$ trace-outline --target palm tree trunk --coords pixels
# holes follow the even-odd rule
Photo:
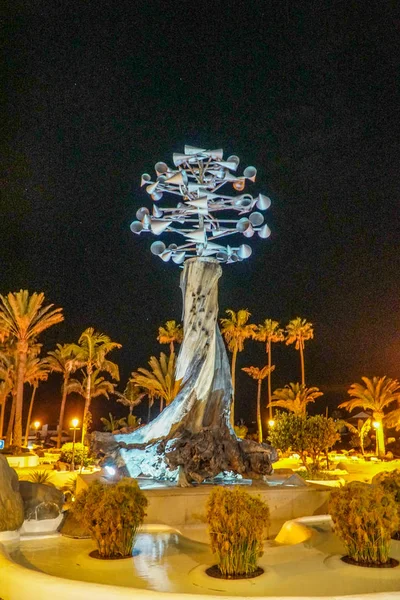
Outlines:
[[[5,411],[8,394],[6,392],[0,402],[0,440],[3,436],[4,425]]]
[[[170,343],[170,354],[173,354],[174,352],[174,343],[172,340]]]
[[[163,410],[163,397],[160,397],[160,414]]]
[[[150,421],[151,415],[151,398],[152,397],[148,396],[148,406],[147,423],[151,422]]]
[[[35,398],[36,392],[38,386],[38,382],[33,383],[33,389],[32,391],[30,403],[27,420],[25,432],[25,443],[24,441],[25,446],[27,446],[30,427],[32,415],[32,411]]]
[[[69,371],[64,376],[62,396],[62,400],[60,409],[59,422],[57,438],[57,448],[61,448],[61,441],[63,428],[65,407],[67,396],[67,389],[69,377]]]
[[[15,415],[16,397],[14,393],[12,396],[12,403],[11,408],[8,425],[7,428],[5,444],[6,447],[10,447],[12,442],[12,435],[14,423]]]
[[[22,447],[22,421],[23,399],[23,393],[25,374],[26,368],[27,352],[23,351],[19,351],[18,354],[17,386],[16,394],[14,427],[13,444],[18,447]]]
[[[302,342],[302,340],[300,340],[300,344],[299,349],[300,353],[301,371],[301,379],[302,385],[305,385],[305,374],[304,355],[304,350]]]
[[[268,375],[268,404],[270,405],[271,401],[272,393],[271,372],[271,360],[272,362],[271,353],[271,340],[269,339],[267,343],[268,363],[269,370]],[[272,420],[273,418],[272,407],[273,406],[269,406],[269,419]]]
[[[376,451],[378,458],[383,458],[385,455],[385,449],[384,432],[382,418],[380,418],[380,417],[376,419],[378,425],[379,425],[376,429]]]
[[[88,367],[87,374],[87,379],[86,394],[82,426],[82,435],[81,442],[83,445],[87,430],[87,416],[90,408],[91,396],[91,383],[92,371],[90,367]]]
[[[258,442],[262,444],[263,436],[262,426],[261,413],[261,388],[262,380],[258,379],[257,400],[257,415],[258,437]]]
[[[233,351],[231,366],[232,388],[232,392],[231,411],[230,418],[232,427],[234,427],[235,419],[235,390],[236,368],[236,364],[237,354],[238,350],[236,345]]]

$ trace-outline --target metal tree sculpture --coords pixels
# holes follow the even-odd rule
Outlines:
[[[182,265],[181,286],[184,304],[183,317],[184,337],[177,361],[176,378],[183,380],[180,391],[172,403],[153,421],[132,433],[113,435],[111,439],[104,434],[96,434],[95,446],[112,455],[119,466],[124,466],[133,477],[143,474],[159,478],[175,479],[179,475],[179,483],[183,485],[213,477],[222,472],[229,471],[253,477],[259,477],[272,471],[271,463],[277,458],[271,446],[237,438],[230,424],[230,411],[232,388],[229,364],[224,344],[217,324],[218,310],[218,280],[222,273],[221,263],[234,263],[248,258],[252,252],[251,246],[244,243],[237,246],[219,244],[221,238],[238,234],[250,239],[256,232],[263,239],[271,234],[260,211],[266,210],[272,203],[269,198],[261,194],[254,198],[249,194],[231,196],[220,193],[221,187],[229,183],[239,192],[243,191],[247,180],[254,181],[256,176],[255,167],[247,167],[241,176],[233,174],[238,169],[239,157],[231,156],[224,162],[222,150],[206,150],[185,145],[185,154],[173,154],[174,170],[161,161],[155,165],[156,177],[154,182],[149,174],[142,175],[142,184],[154,202],[152,211],[143,206],[136,213],[137,220],[131,224],[131,231],[140,235],[151,232],[156,235],[169,232],[184,238],[181,244],[172,243],[167,246],[161,241],[152,242],[151,251],[163,260]],[[178,203],[171,205],[170,196],[178,196]],[[165,194],[170,194],[164,201],[162,208],[159,203]]]

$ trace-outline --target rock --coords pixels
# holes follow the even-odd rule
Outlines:
[[[20,528],[24,520],[24,508],[22,499],[19,490],[19,482],[15,471],[9,465],[6,458],[0,454],[0,531],[14,531]]]
[[[61,534],[67,537],[82,539],[86,539],[91,537],[90,533],[85,527],[82,523],[77,520],[72,511],[67,511],[63,520],[61,524],[58,529]]]
[[[62,492],[53,486],[44,484],[27,481],[20,481],[20,492],[24,506],[25,519],[29,520],[34,519],[38,520],[53,519],[59,516],[64,503],[64,496]]]

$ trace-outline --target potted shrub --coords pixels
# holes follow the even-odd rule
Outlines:
[[[333,521],[335,532],[344,544],[349,555],[341,559],[351,564],[367,567],[385,567],[396,566],[398,562],[389,557],[390,544],[392,532],[398,529],[399,518],[396,504],[392,493],[388,492],[380,485],[374,485],[358,482],[353,482],[331,492],[328,509]]]
[[[229,579],[237,578],[254,577],[261,574],[263,570],[257,566],[257,558],[263,554],[263,548],[264,530],[270,526],[269,508],[261,499],[251,495],[239,487],[232,489],[218,487],[213,489],[208,499],[206,513],[206,520],[208,524],[212,551],[217,556],[218,564],[206,570],[208,575]]]
[[[392,539],[400,540],[400,472],[399,468],[389,472],[385,471],[378,474],[372,479],[372,483],[380,485],[388,492],[392,493],[394,497],[397,507],[399,522],[398,529],[392,534]]]
[[[96,481],[78,495],[72,510],[74,516],[87,528],[97,545],[97,551],[91,552],[91,556],[104,559],[123,558],[131,556],[134,542],[138,528],[143,522],[148,501],[135,480],[130,478],[124,478],[113,484]]]
[[[72,458],[74,458],[74,465],[78,467],[82,464],[83,467],[87,467],[93,464],[94,461],[93,458],[89,457],[89,448],[80,442],[76,442],[75,444],[69,442],[64,444],[61,448],[61,452],[59,461],[62,463],[71,464],[72,462]]]

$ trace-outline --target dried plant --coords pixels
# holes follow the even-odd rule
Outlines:
[[[381,485],[386,492],[393,494],[397,507],[399,521],[398,528],[394,535],[395,539],[400,539],[400,474],[400,469],[396,469],[390,472],[386,471],[377,474],[372,480],[373,484]]]
[[[387,492],[382,485],[374,485],[358,482],[352,482],[339,489],[333,490],[330,497],[328,510],[332,517],[335,532],[343,542],[350,558],[357,563],[367,565],[381,565],[387,563],[389,559],[389,551],[392,532],[397,531],[399,519],[396,504],[392,493]]]
[[[239,575],[248,575],[257,571],[257,558],[263,554],[263,546],[264,530],[270,526],[269,508],[260,498],[254,497],[239,487],[232,489],[217,487],[210,494],[207,505],[206,519],[208,524],[212,551],[216,554],[221,575],[226,578]]]
[[[113,484],[107,484],[96,481],[78,495],[72,510],[74,515],[89,531],[97,546],[99,555],[103,558],[124,557],[131,555],[134,541],[138,528],[143,522],[148,501],[135,480],[128,478],[124,478]]]

